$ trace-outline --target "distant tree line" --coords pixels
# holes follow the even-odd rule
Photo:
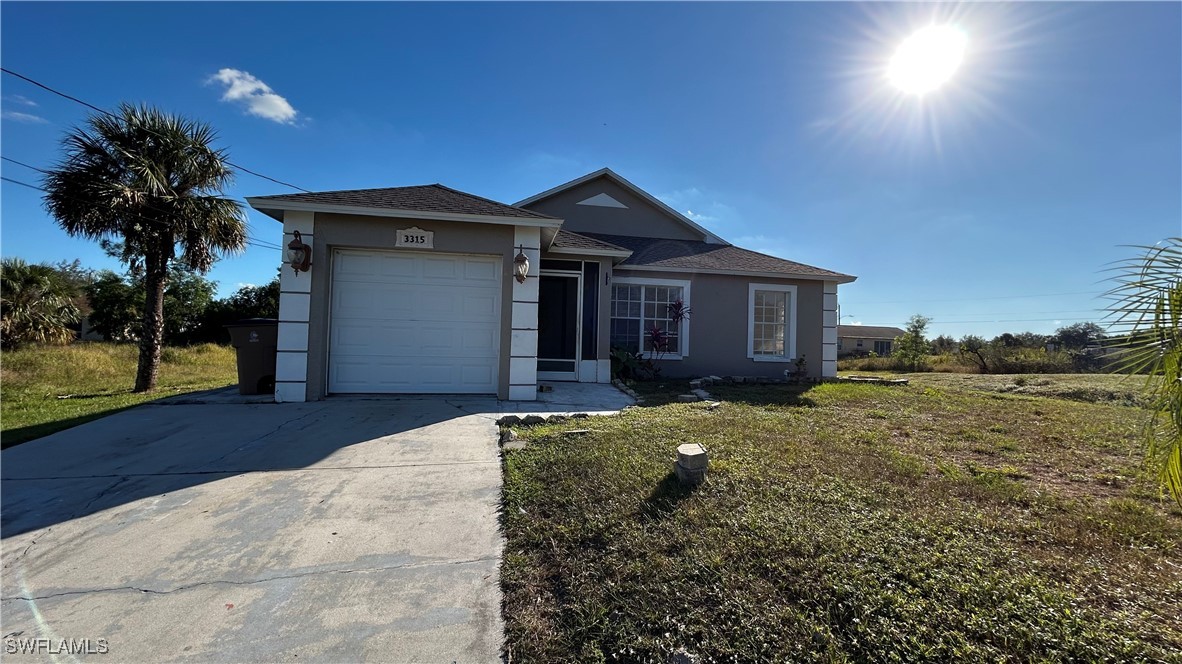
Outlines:
[[[916,314],[907,321],[904,334],[893,341],[891,356],[846,360],[841,363],[843,369],[918,371],[970,371],[980,373],[1055,373],[1100,371],[1110,367],[1121,352],[1118,346],[1127,340],[1107,337],[1104,327],[1094,322],[1084,322],[1062,327],[1049,335],[1030,332],[1004,333],[990,339],[968,333],[958,339],[947,335],[941,335],[929,340],[925,334],[932,319]]]
[[[134,268],[122,274],[109,270],[88,270],[79,261],[31,264],[17,258],[5,258],[0,265],[0,336],[5,350],[32,343],[63,344],[79,338],[83,331],[83,325],[106,340],[118,342],[138,342],[141,338],[147,290],[142,273]],[[279,278],[263,286],[244,285],[227,298],[215,299],[216,283],[181,264],[170,267],[164,295],[164,340],[170,345],[189,345],[199,343],[226,343],[230,340],[223,325],[247,318],[274,318],[278,316]]]

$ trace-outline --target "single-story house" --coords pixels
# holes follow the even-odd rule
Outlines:
[[[838,284],[852,282],[856,277],[736,247],[606,168],[509,205],[438,185],[288,194],[247,198],[252,207],[282,223],[286,248],[298,232],[311,257],[305,272],[286,264],[282,270],[275,399],[283,401],[318,400],[335,393],[486,393],[513,400],[535,400],[539,381],[610,382],[613,346],[644,354],[660,364],[664,376],[734,375],[780,377],[803,356],[810,377],[836,375]],[[690,312],[678,321],[678,306]]]
[[[882,326],[850,325],[839,325],[837,330],[838,342],[837,350],[839,357],[859,355],[866,355],[872,352],[879,356],[889,356],[892,351],[893,341],[904,334],[904,330],[896,327]]]

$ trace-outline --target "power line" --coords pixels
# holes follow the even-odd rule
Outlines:
[[[111,112],[96,106],[78,98],[55,89],[47,85],[9,69],[0,67],[0,71],[18,78],[45,90],[51,93],[89,108],[95,111],[117,119],[120,117]],[[230,161],[226,159],[225,164],[254,176],[306,193],[312,193],[311,191],[295,185],[260,173]]]
[[[1,159],[44,174],[49,174],[49,171],[6,156],[0,156]],[[260,239],[247,234],[248,239],[252,240],[262,245],[274,245],[268,248],[282,249],[282,247],[277,243]],[[148,208],[163,214],[169,214],[165,211],[149,206]],[[23,184],[13,180],[8,181]],[[45,189],[37,189],[44,192]]]
[[[1002,300],[1026,298],[1032,298],[1087,294],[1096,295],[1095,291],[1078,291],[1076,292],[1044,293],[1045,294],[1027,294],[1003,296],[975,297],[977,296],[946,299],[919,300],[913,299],[907,300],[885,301],[875,300],[869,303],[876,304],[923,304],[937,302],[963,302],[967,300],[977,301],[978,300]]]
[[[277,244],[255,238],[248,235],[245,244],[256,247],[282,251],[282,247]],[[38,186],[17,180],[4,176],[0,176],[0,180],[21,186],[41,192],[46,193],[45,189]],[[163,224],[157,219],[153,219],[134,213],[130,213],[131,217],[138,218],[153,224]],[[80,200],[76,198],[72,200]]]
[[[999,323],[1026,322],[1078,322],[1095,320],[1095,318],[1048,318],[1044,319],[1011,319],[989,320],[940,321],[932,319],[931,324],[940,324],[944,325],[951,324],[976,324]]]
[[[19,165],[32,170],[40,172],[44,174],[49,174],[49,171],[8,157],[0,156],[0,159]]]

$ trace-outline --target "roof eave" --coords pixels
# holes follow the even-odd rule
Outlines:
[[[617,269],[659,272],[676,272],[690,274],[712,274],[768,278],[834,282],[839,284],[850,283],[856,280],[856,276],[843,274],[821,275],[802,273],[790,273],[738,270],[726,270],[706,268],[689,268],[639,265],[619,265]]]
[[[552,253],[578,255],[599,256],[618,258],[622,260],[631,256],[633,252],[628,250],[602,249],[592,249],[573,247],[556,247],[552,246],[547,251]]]

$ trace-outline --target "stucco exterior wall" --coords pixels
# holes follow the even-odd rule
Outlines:
[[[795,368],[792,361],[757,361],[747,357],[749,334],[749,283],[760,283],[792,285],[797,286],[796,323],[796,355],[805,355],[809,377],[822,376],[824,283],[820,281],[673,272],[654,272],[615,268],[612,280],[627,277],[689,281],[691,285],[689,332],[689,355],[681,360],[664,360],[659,363],[663,375],[673,378],[713,375],[725,376],[738,375],[783,378],[783,370]],[[610,291],[605,297],[610,303]]]
[[[571,231],[700,241],[705,239],[704,235],[671,218],[644,200],[604,177],[600,177],[546,199],[524,206],[531,210],[563,219],[563,229]],[[600,193],[605,193],[624,205],[627,209],[577,204]]]
[[[511,315],[516,284],[512,276],[512,263],[514,256],[514,225],[438,222],[415,219],[384,218],[350,215],[316,213],[313,250],[308,322],[307,381],[307,400],[320,400],[326,395],[328,359],[329,314],[331,307],[332,254],[335,249],[373,249],[411,252],[501,255],[503,264],[501,299],[500,363],[498,370],[498,397],[508,398],[510,373]],[[416,227],[434,232],[434,249],[417,249],[395,248],[396,230]],[[298,278],[309,278],[302,273]]]

